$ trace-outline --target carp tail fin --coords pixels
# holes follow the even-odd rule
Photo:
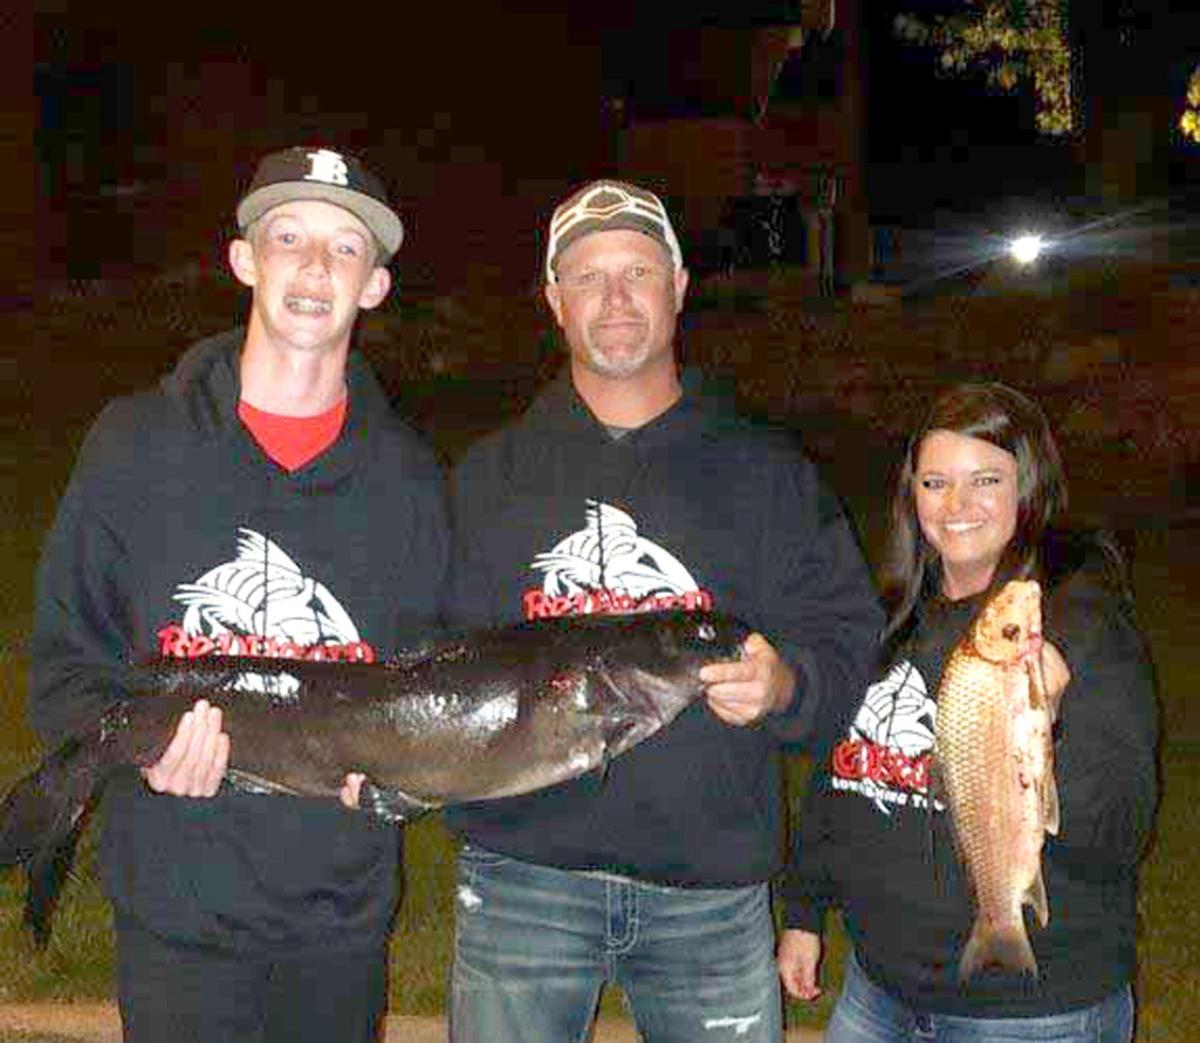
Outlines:
[[[1022,921],[996,928],[990,928],[977,918],[962,955],[959,968],[959,980],[964,983],[977,972],[989,965],[1026,973],[1036,978],[1038,973],[1037,964]]]

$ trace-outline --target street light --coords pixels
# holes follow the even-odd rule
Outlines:
[[[1020,266],[1026,266],[1035,262],[1045,247],[1045,243],[1041,235],[1031,234],[1025,234],[1011,240],[1009,246],[1009,253],[1012,259]]]

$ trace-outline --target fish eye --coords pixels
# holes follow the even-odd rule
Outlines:
[[[716,631],[714,626],[708,622],[704,622],[698,625],[697,631],[699,639],[710,642],[716,640]]]
[[[1001,630],[1002,636],[1007,640],[1014,641],[1019,638],[1021,631],[1020,625],[1015,623],[1010,623]]]

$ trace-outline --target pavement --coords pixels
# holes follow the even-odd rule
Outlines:
[[[0,1003],[0,1041],[27,1043],[121,1043],[120,1019],[114,1003],[8,1004]],[[446,1043],[445,1018],[392,1015],[387,1020],[386,1043]],[[637,1043],[632,1023],[622,1019],[606,1018],[598,1021],[593,1043]],[[787,1032],[786,1043],[820,1043],[821,1033],[813,1029],[795,1028]]]

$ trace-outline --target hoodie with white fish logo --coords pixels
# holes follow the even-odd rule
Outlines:
[[[89,432],[42,554],[31,659],[30,719],[49,747],[87,725],[100,707],[120,696],[127,664],[159,654],[176,657],[240,655],[370,661],[425,639],[440,610],[448,552],[441,473],[431,452],[392,411],[366,362],[352,352],[347,371],[349,402],[344,428],[334,443],[310,463],[289,474],[269,459],[237,417],[239,330],[195,344],[157,389],[110,403]],[[155,796],[131,770],[107,786],[100,868],[117,913],[178,941],[255,951],[369,949],[385,937],[394,904],[398,846],[394,830],[377,828],[331,801],[256,796],[224,787],[211,801]],[[252,689],[264,679],[243,674],[242,685]]]
[[[1044,929],[1027,909],[1026,930],[1038,964],[1038,978],[987,968],[963,984],[958,979],[959,959],[975,917],[966,874],[956,853],[950,817],[938,793],[932,761],[937,688],[947,658],[979,610],[983,596],[951,602],[936,597],[921,604],[915,631],[815,766],[801,814],[793,858],[784,885],[786,925],[819,933],[827,910],[840,909],[859,963],[872,981],[915,1009],[973,1017],[1036,1017],[1092,1005],[1134,978],[1137,872],[1156,803],[1156,701],[1152,668],[1129,604],[1089,563],[1052,577],[1044,604],[1044,633],[1063,653],[1073,674],[1060,706],[1055,756],[1062,819],[1058,836],[1046,836],[1042,859],[1050,917]]]
[[[517,422],[470,449],[454,472],[451,612],[461,624],[491,624],[587,613],[709,608],[734,614],[762,632],[797,672],[796,699],[787,712],[745,729],[723,724],[700,700],[657,736],[612,762],[603,777],[591,776],[534,795],[449,809],[446,820],[474,843],[532,863],[578,869],[597,869],[668,884],[728,887],[765,881],[781,866],[783,819],[778,762],[783,743],[809,741],[820,708],[858,689],[882,619],[862,556],[840,507],[790,436],[739,420],[686,372],[681,401],[639,429],[614,437],[577,396],[564,370]]]

